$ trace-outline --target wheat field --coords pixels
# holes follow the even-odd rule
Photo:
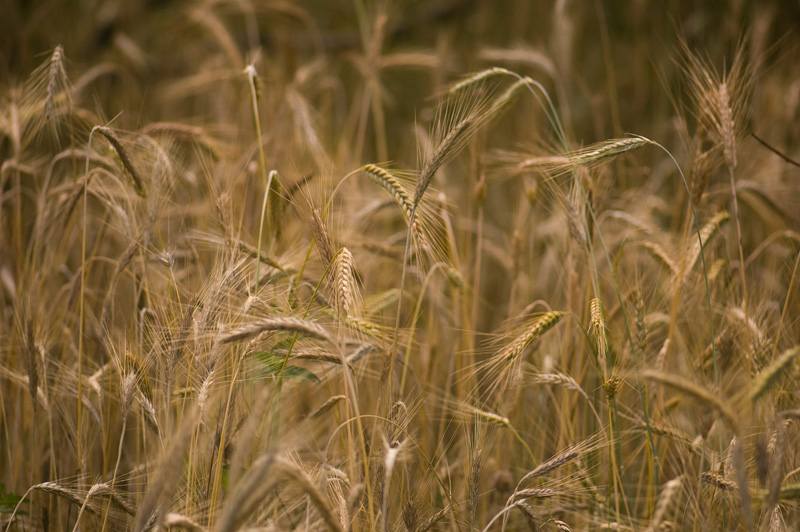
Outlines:
[[[791,531],[800,528],[800,62],[800,9],[792,2],[604,2],[500,0],[129,0],[7,0],[0,11],[0,531],[117,531],[184,530],[195,532]]]

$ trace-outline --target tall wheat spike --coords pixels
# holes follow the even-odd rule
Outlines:
[[[342,248],[337,255],[334,268],[335,274],[335,297],[337,312],[344,320],[354,312],[355,289],[356,291],[353,269],[354,269],[352,253],[346,248]]]

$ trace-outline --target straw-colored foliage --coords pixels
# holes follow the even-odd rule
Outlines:
[[[800,47],[796,2],[604,2],[500,0],[228,0],[166,1],[2,0],[0,20],[0,531],[383,532],[786,531],[800,528],[800,164]]]

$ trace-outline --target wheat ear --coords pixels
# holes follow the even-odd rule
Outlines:
[[[221,334],[218,341],[222,344],[240,341],[255,337],[263,332],[279,330],[295,332],[301,333],[322,340],[330,340],[330,334],[321,326],[313,322],[293,317],[270,317],[258,319],[243,326],[233,329]]]
[[[327,502],[317,487],[311,480],[308,475],[292,462],[284,459],[278,459],[278,466],[280,471],[293,480],[302,491],[306,493],[327,525],[331,532],[344,532],[341,524],[338,520]]]
[[[606,355],[608,348],[608,343],[606,333],[606,328],[602,304],[600,298],[593,298],[590,305],[591,313],[591,320],[592,336],[594,340],[600,362],[605,366]]]
[[[737,417],[733,410],[720,399],[716,393],[676,375],[650,370],[644,370],[641,374],[642,377],[669,386],[692,396],[696,399],[706,403],[713,407],[721,416],[723,420],[734,433],[738,434],[738,426]]]
[[[108,140],[117,153],[125,169],[132,178],[134,188],[137,194],[144,198],[148,196],[142,180],[133,163],[126,149],[114,131],[107,127],[95,127],[98,133]]]
[[[679,476],[667,482],[662,491],[656,503],[655,510],[649,526],[645,532],[659,532],[661,525],[676,506],[683,483],[683,477]]]
[[[565,313],[554,311],[550,311],[545,313],[533,321],[526,331],[500,352],[499,357],[503,360],[510,361],[518,358],[531,343],[541,336],[558,323]]]
[[[335,292],[336,310],[341,319],[345,319],[353,313],[354,309],[355,283],[353,272],[354,270],[352,253],[345,247],[339,251],[336,257],[334,269],[335,275]]]
[[[785,351],[778,357],[766,368],[761,372],[753,384],[749,396],[751,401],[755,402],[769,390],[777,381],[782,374],[790,368],[794,360],[800,352],[800,346],[796,346]]]
[[[64,73],[63,58],[63,46],[58,44],[51,55],[46,94],[45,109],[45,121],[49,120],[52,115],[55,97],[58,86],[59,75]]]

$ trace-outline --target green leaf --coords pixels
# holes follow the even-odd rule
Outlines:
[[[625,245],[627,241],[627,236],[623,238],[623,239],[615,256],[613,263],[613,268],[612,273],[616,274],[620,261],[622,257]]]
[[[287,366],[284,370],[283,379],[293,379],[310,382],[320,382],[320,379],[312,372],[304,368],[295,366]]]
[[[261,363],[262,367],[261,371],[256,378],[277,377],[280,373],[285,356],[281,355],[277,355],[271,352],[256,352],[254,355],[257,361]],[[320,382],[320,378],[312,372],[302,367],[288,365],[283,370],[282,379],[287,380],[294,379],[309,382]]]
[[[221,484],[224,489],[228,489],[229,485],[229,479],[230,467],[228,466],[223,466],[221,478]]]
[[[274,353],[274,351],[286,351],[292,346],[293,342],[293,337],[287,337],[275,343],[272,349]]]
[[[23,497],[12,493],[3,494],[4,490],[4,485],[0,484],[0,508],[0,514],[8,514],[12,513],[17,505],[22,501]],[[18,511],[17,515],[28,515],[27,512],[22,511]],[[27,504],[30,502],[26,500],[22,504]]]

